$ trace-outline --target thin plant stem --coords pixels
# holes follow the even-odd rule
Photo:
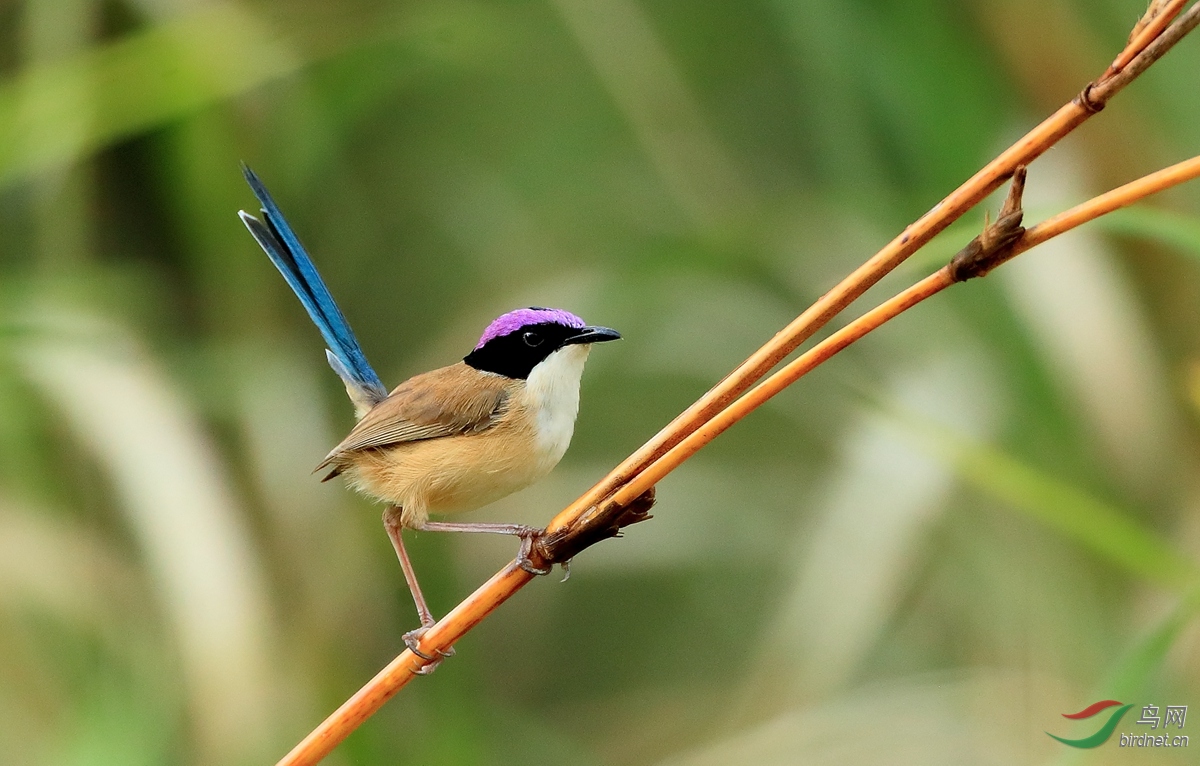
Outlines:
[[[1052,217],[1029,229],[1014,245],[1011,253],[1004,261],[1082,224],[1119,209],[1133,204],[1148,196],[1196,178],[1200,176],[1200,155],[1133,181]]]

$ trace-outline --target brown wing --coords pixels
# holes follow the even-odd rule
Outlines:
[[[388,397],[371,409],[340,444],[330,452],[316,470],[331,466],[335,469],[326,479],[336,476],[342,470],[341,459],[347,453],[382,447],[398,443],[480,432],[492,426],[507,408],[511,379],[482,372],[460,363],[411,377],[391,392]]]

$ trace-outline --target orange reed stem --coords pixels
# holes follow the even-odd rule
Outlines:
[[[1020,240],[1015,243],[1007,260],[1071,229],[1121,208],[1131,205],[1152,194],[1200,177],[1200,155],[1133,181],[1057,215],[1027,230]]]

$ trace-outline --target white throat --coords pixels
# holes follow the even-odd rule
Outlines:
[[[585,363],[591,347],[590,343],[566,346],[554,352],[533,368],[526,381],[525,402],[534,416],[537,442],[542,458],[549,463],[547,470],[559,461],[569,446],[579,405],[579,386]]]

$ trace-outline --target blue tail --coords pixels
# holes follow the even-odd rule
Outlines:
[[[243,174],[261,205],[265,223],[242,211],[238,214],[252,235],[284,277],[320,331],[328,346],[327,357],[330,364],[345,384],[356,407],[365,410],[387,397],[387,393],[379,377],[367,361],[351,329],[303,247],[260,180],[247,166],[243,165]]]

